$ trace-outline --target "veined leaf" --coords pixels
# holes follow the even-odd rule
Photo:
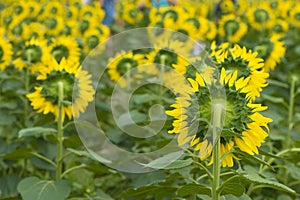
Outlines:
[[[57,182],[51,181],[41,180],[36,177],[30,177],[22,180],[18,185],[17,189],[20,193],[23,199],[24,200],[64,200],[68,197],[70,193],[70,189],[69,182],[65,180],[55,181]]]
[[[292,189],[283,184],[280,183],[272,180],[269,180],[260,176],[255,170],[251,168],[246,166],[246,167],[245,171],[241,172],[240,175],[243,178],[253,183],[254,183],[266,186],[267,187],[269,187],[287,192],[292,194],[296,194],[296,192]]]

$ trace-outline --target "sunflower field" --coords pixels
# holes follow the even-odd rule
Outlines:
[[[84,2],[80,0],[49,1],[45,0],[0,0],[0,199],[7,200],[182,200],[251,200],[300,200],[300,0],[138,0],[105,0]]]

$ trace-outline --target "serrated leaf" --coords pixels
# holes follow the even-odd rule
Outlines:
[[[196,184],[189,184],[187,185],[186,185],[178,189],[177,192],[178,195],[183,197],[191,195],[200,194],[204,194],[210,196],[211,196],[211,189],[208,187],[204,185]]]
[[[57,132],[57,130],[52,128],[37,127],[33,127],[31,128],[27,128],[20,130],[18,134],[19,138],[26,137],[34,136],[38,137],[40,136],[52,134]]]
[[[260,184],[260,185],[264,185],[267,187],[269,187],[280,190],[293,194],[296,194],[296,192],[292,189],[283,184],[280,183],[275,181],[269,180],[260,176],[260,175],[256,173],[256,171],[251,168],[246,166],[247,168],[241,174],[240,172],[241,177],[242,177],[247,180],[253,183]]]
[[[41,180],[36,177],[30,177],[22,180],[18,185],[17,189],[21,195],[23,199],[24,200],[64,200],[69,196],[70,192],[70,187],[68,181],[64,180],[56,181],[51,181]]]

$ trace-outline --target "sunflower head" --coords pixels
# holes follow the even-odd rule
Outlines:
[[[211,46],[211,52],[212,60],[216,62],[216,66],[220,68],[224,67],[228,74],[228,78],[232,76],[238,76],[236,78],[249,77],[249,81],[244,91],[247,91],[247,96],[252,102],[257,97],[259,97],[263,87],[267,86],[266,80],[269,75],[267,72],[263,72],[264,62],[263,64],[263,59],[259,58],[257,52],[252,52],[252,50],[247,50],[247,47],[242,47],[236,44],[232,47],[230,47],[229,43],[223,43],[218,46],[213,42]]]
[[[259,112],[268,108],[251,102],[247,97],[247,84],[250,78],[246,77],[238,78],[236,70],[231,76],[223,67],[220,71],[219,83],[223,85],[226,92],[226,102],[223,102],[225,113],[225,118],[223,126],[223,130],[220,136],[221,148],[221,155],[227,152],[227,154],[221,164],[224,167],[233,167],[233,158],[236,158],[234,154],[227,151],[233,149],[239,149],[252,155],[258,152],[258,148],[267,136],[268,127],[267,126],[272,120],[261,115]],[[193,90],[185,90],[185,93],[179,93],[180,95],[176,100],[175,104],[170,106],[175,109],[165,112],[174,118],[173,125],[173,129],[168,133],[178,133],[178,144],[183,145],[189,143],[194,150],[199,152],[200,159],[203,160],[211,156],[212,150],[212,141],[211,136],[208,132],[212,115],[212,110],[216,104],[213,100],[210,93],[214,88],[213,83],[209,90],[205,81],[208,72],[205,70],[201,73],[196,72],[193,77],[188,79]],[[213,161],[211,159],[210,165]]]
[[[0,41],[0,70],[3,70],[8,66],[12,59],[13,51],[12,44],[11,46],[10,42],[3,38],[1,38]]]
[[[227,16],[222,16],[222,17],[219,23],[219,33],[221,37],[226,38],[225,40],[227,40],[234,43],[239,42],[242,37],[247,33],[247,25],[244,23],[238,18],[237,18],[233,15],[225,15]]]
[[[47,65],[39,69],[40,74],[37,78],[38,84],[35,88],[34,92],[27,95],[27,97],[31,102],[33,108],[44,114],[53,113],[57,118],[58,114],[58,103],[59,99],[58,94],[58,86],[59,84],[63,85],[63,101],[64,99],[63,108],[63,120],[66,114],[71,120],[72,115],[78,117],[81,111],[82,113],[90,101],[92,101],[94,93],[94,90],[89,79],[90,77],[87,72],[82,70],[78,63],[69,63],[64,59],[59,63],[53,58],[48,61]],[[77,91],[74,95],[73,90]],[[72,105],[73,107],[73,114],[72,111]]]
[[[69,36],[61,36],[54,39],[52,39],[52,43],[47,47],[47,52],[51,55],[59,62],[64,58],[66,59],[70,62],[78,62],[80,58],[80,50],[78,44],[73,37]]]

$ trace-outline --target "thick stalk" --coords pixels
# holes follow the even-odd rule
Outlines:
[[[220,129],[222,126],[222,115],[224,107],[224,105],[220,103],[218,103],[214,105],[213,109],[213,142],[215,143],[213,149],[213,176],[212,195],[212,199],[214,200],[218,200],[220,199],[220,195],[218,189],[219,189],[220,181],[220,139],[219,135],[220,133]]]
[[[294,125],[293,121],[294,109],[295,91],[295,89],[297,78],[294,76],[293,75],[291,80],[290,95],[289,103],[288,118],[288,131],[286,141],[286,148],[290,148],[291,142],[291,133]]]
[[[57,132],[58,130],[57,137],[57,147],[56,166],[56,180],[60,180],[61,179],[62,169],[62,164],[63,158],[62,160],[63,154],[63,115],[63,99],[64,94],[63,87],[64,87],[62,82],[58,82],[58,109],[57,128]]]

